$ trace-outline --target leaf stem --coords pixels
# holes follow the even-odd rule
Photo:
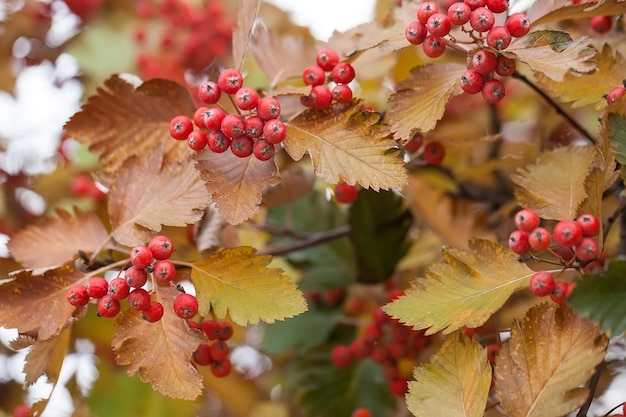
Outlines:
[[[344,225],[331,230],[309,234],[306,238],[300,240],[287,245],[280,245],[282,246],[272,245],[268,246],[258,251],[258,255],[267,255],[278,256],[301,250],[321,244],[331,240],[346,236],[350,233],[350,226]]]

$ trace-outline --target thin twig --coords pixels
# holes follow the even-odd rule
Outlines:
[[[603,226],[603,242],[605,242],[607,238],[609,232],[616,220],[623,214],[626,209],[626,200],[620,197],[618,206],[611,216],[608,217],[605,224]]]
[[[258,251],[258,255],[266,254],[278,256],[308,248],[342,237],[347,236],[350,232],[350,226],[345,225],[327,231],[319,232],[310,234],[307,238],[289,244],[278,246],[268,246]]]
[[[595,395],[596,390],[600,379],[601,373],[603,366],[603,361],[596,366],[593,376],[590,381],[589,388],[589,395],[587,399],[583,405],[578,412],[576,417],[586,417],[588,411]]]

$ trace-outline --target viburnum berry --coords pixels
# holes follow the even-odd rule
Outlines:
[[[511,35],[509,31],[506,27],[500,26],[494,26],[487,34],[486,41],[489,46],[495,49],[500,50],[506,49],[509,45],[512,39]]]
[[[428,18],[426,25],[428,31],[432,36],[437,37],[443,37],[449,34],[452,26],[450,19],[447,14],[439,13],[435,13]]]
[[[548,248],[551,242],[551,238],[550,234],[548,230],[542,227],[538,227],[529,232],[529,236],[528,240],[531,248],[536,251],[542,251]]]
[[[602,34],[607,32],[611,29],[612,25],[612,20],[611,16],[592,16],[590,23],[591,28],[597,33]]]
[[[243,136],[245,133],[244,121],[243,121],[242,117],[236,114],[228,114],[222,119],[220,130],[227,136],[234,139]]]
[[[234,94],[242,87],[243,83],[243,78],[241,74],[238,70],[230,68],[223,71],[219,75],[217,84],[221,90],[229,94]]]
[[[231,139],[225,135],[220,131],[211,131],[207,136],[207,146],[212,152],[217,153],[222,153],[229,149],[231,145]]]
[[[432,58],[436,58],[440,56],[445,52],[446,46],[445,40],[442,38],[431,36],[427,36],[422,44],[422,48],[426,56]]]
[[[528,233],[520,230],[514,230],[509,236],[508,245],[511,250],[517,254],[521,255],[527,253],[530,248],[529,237]]]
[[[486,81],[481,92],[482,95],[485,101],[489,103],[496,103],[502,100],[506,94],[505,87],[503,83],[498,79],[493,78]]]
[[[405,37],[411,44],[418,45],[422,44],[428,34],[428,30],[424,24],[418,21],[413,21],[408,24],[405,30]]]
[[[163,317],[164,311],[163,305],[158,301],[153,300],[148,307],[142,311],[142,318],[149,322],[154,322],[158,321]]]
[[[575,254],[578,259],[582,261],[590,261],[596,259],[599,255],[599,246],[596,240],[591,237],[583,237],[580,242],[577,243],[575,247]]]
[[[264,161],[270,160],[274,156],[275,150],[274,145],[270,143],[265,139],[258,139],[253,145],[253,153],[255,157],[259,160]]]
[[[351,64],[347,62],[340,62],[334,66],[331,73],[331,76],[334,81],[339,84],[347,84],[351,82],[355,77],[355,71]]]
[[[31,409],[28,405],[24,404],[18,404],[13,410],[13,414],[12,412],[13,417],[27,417],[31,416]]]
[[[463,2],[456,2],[451,5],[448,9],[448,16],[452,24],[459,26],[461,26],[468,22],[470,18],[471,10],[470,6]]]
[[[420,132],[417,132],[404,146],[405,149],[409,152],[415,152],[419,150],[422,146],[424,137]]]
[[[325,74],[324,69],[317,65],[313,65],[305,68],[302,75],[303,80],[306,85],[314,86],[323,84],[325,81]]]
[[[203,102],[207,104],[214,104],[218,102],[221,96],[221,90],[217,83],[211,81],[207,81],[199,85],[198,90],[198,98]]]
[[[509,5],[509,1],[507,0],[485,0],[485,4],[488,9],[495,13],[502,13],[506,11],[508,9]]]
[[[277,144],[281,142],[285,139],[286,135],[286,128],[283,122],[277,119],[273,119],[268,121],[264,124],[262,133],[266,140],[271,144]]]
[[[583,233],[581,227],[577,222],[569,220],[564,220],[559,222],[554,226],[553,231],[553,235],[556,242],[563,246],[569,247],[575,245],[580,242],[583,237]]]
[[[247,87],[240,87],[236,92],[233,98],[233,102],[239,109],[244,110],[250,110],[254,109],[257,105],[259,100],[258,93],[253,88]]]
[[[75,285],[68,290],[66,297],[68,302],[73,306],[77,307],[87,305],[90,299],[87,289],[84,285]]]
[[[278,118],[281,112],[281,108],[280,104],[276,98],[272,97],[266,97],[259,100],[257,107],[257,114],[261,119],[265,121]]]
[[[152,273],[155,278],[156,279],[161,282],[167,282],[171,281],[175,278],[176,274],[176,269],[174,265],[171,261],[167,260],[159,260],[154,263]]]
[[[606,98],[607,104],[612,104],[614,103],[622,97],[626,92],[626,87],[623,87],[619,86],[621,87],[616,87],[612,89],[606,94],[602,97]]]
[[[177,140],[186,140],[189,135],[193,130],[193,124],[190,118],[186,116],[180,115],[171,119],[169,127],[169,132],[171,137]]]
[[[551,300],[557,304],[561,304],[565,302],[570,292],[568,283],[563,281],[557,281],[553,290],[550,296]]]
[[[182,293],[177,296],[174,301],[173,306],[175,313],[180,317],[186,319],[190,319],[197,313],[198,309],[198,302],[195,296],[187,293]]]
[[[146,309],[150,306],[151,300],[150,295],[148,291],[142,288],[135,288],[128,296],[128,303],[131,308],[138,311],[142,311]]]
[[[503,76],[508,76],[512,75],[515,71],[516,67],[515,60],[507,57],[503,55],[498,55],[495,70],[496,74]]]
[[[350,346],[350,349],[354,357],[362,359],[369,357],[372,351],[374,346],[369,339],[362,338],[357,338],[353,340]]]
[[[422,2],[418,7],[416,14],[417,19],[422,23],[426,24],[429,18],[434,14],[439,12],[437,4],[433,2]]]
[[[336,184],[334,191],[334,197],[336,202],[343,204],[352,204],[356,199],[358,195],[358,188],[352,185],[347,184],[345,181],[341,181]]]
[[[539,227],[540,219],[536,212],[532,210],[528,209],[524,209],[517,212],[514,217],[514,223],[517,229],[522,230],[526,232],[530,232]]]
[[[372,417],[372,415],[370,411],[368,409],[364,408],[356,408],[351,415],[351,417]]]
[[[228,340],[232,337],[233,333],[233,328],[231,323],[227,321],[218,321],[217,324],[218,324],[218,328],[217,339],[220,340],[224,341]]]
[[[494,26],[495,22],[495,18],[493,14],[490,10],[485,7],[479,7],[471,11],[469,22],[472,28],[478,32],[487,32]]]
[[[331,71],[335,65],[339,62],[339,55],[335,50],[331,49],[323,49],[317,52],[316,59],[316,64],[320,67],[325,71]]]
[[[222,109],[218,107],[214,107],[209,109],[203,113],[203,121],[207,129],[212,130],[220,130],[222,121],[226,116],[226,112]]]
[[[582,230],[582,235],[585,237],[591,237],[595,236],[599,233],[600,227],[600,223],[596,216],[592,214],[587,213],[577,217],[576,221],[580,226]]]
[[[424,146],[424,150],[422,156],[425,162],[432,165],[438,165],[442,162],[445,157],[445,148],[440,142],[436,141],[431,141]]]
[[[217,361],[213,360],[210,365],[211,367],[211,373],[216,377],[224,377],[230,374],[232,365],[229,360]]]
[[[106,295],[99,299],[97,306],[98,315],[102,317],[115,317],[119,312],[121,308],[120,302],[114,298],[110,295]]]
[[[244,122],[244,126],[245,134],[246,135],[252,138],[257,138],[263,135],[263,131],[265,123],[261,118],[256,115],[252,115],[245,118]]]
[[[486,5],[485,0],[464,0],[464,3],[468,5],[472,11],[480,7],[484,7]]]
[[[212,358],[210,353],[209,344],[201,343],[193,354],[192,357],[195,363],[202,366],[206,366],[211,364]]]
[[[484,76],[480,73],[474,69],[469,69],[461,76],[460,83],[461,87],[463,91],[469,94],[475,94],[481,92],[485,82]]]
[[[313,108],[322,109],[326,108],[331,105],[332,99],[332,94],[328,88],[324,85],[317,85],[319,86],[314,86],[309,94],[309,98],[308,102],[309,106]]]
[[[403,378],[399,377],[392,380],[389,385],[389,389],[391,393],[397,396],[404,396],[408,390],[408,381]]]
[[[234,155],[238,157],[243,158],[250,156],[253,152],[254,140],[247,136],[240,136],[231,140],[230,147],[231,151]]]
[[[529,286],[532,293],[538,296],[546,296],[550,295],[554,291],[555,285],[555,281],[554,277],[551,273],[544,271],[538,271],[533,274],[530,280]]]
[[[531,23],[530,19],[526,14],[522,13],[514,13],[507,18],[505,25],[512,37],[521,37],[525,35],[529,32],[531,27]]]
[[[339,103],[345,103],[350,102],[353,96],[352,89],[348,85],[342,84],[338,84],[331,90],[331,95],[334,100]]]
[[[88,294],[91,298],[99,299],[105,296],[108,292],[108,282],[104,278],[100,277],[91,277],[88,281],[86,285],[86,289]]]
[[[139,245],[132,248],[130,254],[130,260],[132,264],[138,268],[142,269],[147,267],[151,265],[153,261],[153,256],[151,251],[145,246]]]
[[[479,49],[472,57],[471,62],[472,68],[481,74],[488,74],[494,71],[497,63],[497,59],[496,55],[492,52],[485,49]]]
[[[163,235],[159,235],[152,238],[149,243],[148,247],[152,254],[154,259],[159,260],[169,259],[174,251],[174,246],[170,238]]]
[[[200,128],[206,128],[206,126],[204,122],[204,113],[210,109],[206,107],[198,107],[194,113],[193,117],[193,121],[196,126]]]
[[[214,340],[209,346],[210,354],[213,360],[221,361],[227,358],[230,351],[229,347],[227,343],[221,340]]]
[[[195,151],[199,151],[205,148],[208,140],[207,136],[204,132],[199,130],[195,130],[188,135],[187,142],[189,148]]]
[[[373,362],[381,364],[388,360],[390,356],[390,355],[389,351],[387,347],[382,345],[378,345],[373,348],[373,349],[370,356]]]
[[[201,327],[202,331],[206,334],[209,340],[217,340],[221,333],[220,329],[221,329],[220,325],[217,321],[208,319],[201,323]]]
[[[372,318],[375,324],[380,325],[382,325],[389,322],[391,318],[382,308],[383,307],[377,306],[372,312]]]
[[[109,284],[108,293],[110,295],[115,299],[119,301],[127,298],[130,292],[130,287],[124,278],[117,277],[112,280]]]

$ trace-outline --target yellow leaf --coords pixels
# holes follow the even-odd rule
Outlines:
[[[540,154],[535,163],[524,168],[518,169],[518,174],[514,174],[510,177],[515,184],[515,194],[518,202],[523,207],[535,210],[542,218],[559,220],[576,218],[579,206],[588,197],[584,186],[597,150],[592,146],[569,146],[544,152]]]
[[[450,333],[464,326],[477,327],[485,323],[490,316],[499,309],[515,290],[527,287],[529,279],[533,273],[524,263],[518,261],[518,256],[509,249],[489,240],[474,239],[469,242],[469,251],[452,248],[444,248],[443,255],[446,262],[432,265],[425,273],[425,278],[417,278],[412,287],[407,290],[404,295],[384,307],[384,311],[407,325],[426,330],[426,334],[433,334],[441,330],[445,333]]]
[[[514,40],[509,46],[506,51],[513,54],[521,61],[529,65],[532,70],[541,73],[546,77],[554,81],[563,82],[566,74],[571,71],[582,73],[589,73],[595,69],[595,64],[589,61],[596,53],[595,49],[591,48],[587,38],[572,40],[568,34],[564,32],[544,30],[533,32],[521,38]]]
[[[417,67],[411,70],[412,77],[402,81],[396,86],[396,91],[389,99],[390,108],[389,115],[389,123],[397,139],[410,139],[416,130],[424,132],[433,129],[439,119],[443,116],[446,105],[451,98],[462,93],[459,82],[460,78],[467,69],[465,65],[456,63],[444,63],[442,64],[433,64]]]
[[[414,381],[409,382],[409,390],[406,399],[409,410],[415,417],[440,417],[444,409],[446,416],[457,417],[482,417],[484,412],[490,388],[492,371],[484,348],[461,332],[457,332],[449,336],[429,362],[416,368],[414,372]]]
[[[196,288],[200,315],[206,316],[212,307],[217,317],[225,317],[227,312],[232,321],[240,325],[255,324],[262,320],[268,323],[294,316],[306,311],[306,303],[303,296],[291,279],[280,269],[267,267],[273,258],[269,255],[255,256],[255,249],[250,247],[240,247],[232,249],[225,249],[200,260],[192,265],[192,280]]]
[[[28,385],[34,384],[40,376],[45,374],[48,382],[53,383],[57,382],[63,362],[68,351],[71,333],[70,328],[66,328],[58,336],[48,340],[35,343],[32,348],[28,353],[25,359],[24,371],[25,375],[25,380]]]
[[[358,110],[358,102],[354,101],[346,104],[337,103],[324,110],[309,109],[287,124],[287,136],[283,143],[286,150],[292,158],[299,160],[307,151],[311,157],[317,175],[332,183],[337,183],[341,179],[352,185],[358,183],[363,187],[377,190],[398,187],[406,183],[406,174],[402,161],[397,152],[388,152],[395,145],[394,141],[388,138],[389,132],[380,122],[380,113]]]
[[[116,362],[120,365],[128,365],[127,373],[131,376],[137,374],[142,381],[148,383],[161,394],[174,398],[193,400],[202,393],[203,379],[190,362],[193,353],[201,343],[208,343],[206,336],[198,330],[190,329],[186,322],[174,313],[173,303],[178,291],[171,291],[170,287],[156,286],[157,300],[163,303],[164,311],[162,319],[156,322],[150,322],[143,320],[140,312],[128,308],[123,310],[116,320],[117,330],[112,341],[112,346],[116,356]]]
[[[608,339],[599,333],[597,327],[580,317],[567,305],[558,305],[544,303],[531,309],[521,322],[514,321],[511,332],[511,338],[502,345],[496,362],[495,373],[495,385],[501,405],[511,417],[550,417],[566,415],[582,405],[588,395],[589,389],[580,387],[593,374],[595,366],[603,360]]]

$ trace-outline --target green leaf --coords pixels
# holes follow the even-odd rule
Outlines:
[[[579,281],[568,299],[568,303],[581,315],[587,317],[593,321],[598,322],[603,331],[607,331],[614,335],[622,334],[626,329],[626,305],[624,301],[626,294],[626,261],[620,260],[614,260],[609,263],[608,269],[600,274],[587,274]]]
[[[361,190],[356,201],[351,207],[349,222],[351,227],[350,234],[350,239],[353,246],[358,270],[357,275],[357,281],[365,283],[376,283],[385,281],[393,272],[398,261],[407,253],[409,245],[406,239],[411,222],[410,211],[403,204],[403,199],[392,192],[382,192],[378,193],[370,190]]]

